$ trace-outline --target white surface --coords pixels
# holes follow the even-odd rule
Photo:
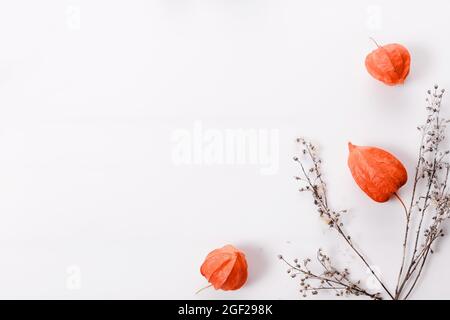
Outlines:
[[[357,189],[346,166],[347,142],[379,146],[392,151],[412,170],[419,136],[414,128],[424,120],[424,92],[436,82],[450,90],[450,49],[448,37],[450,1],[345,1],[264,1],[254,0],[208,1],[170,0],[148,1],[75,0],[1,1],[0,10],[0,298],[249,298],[298,299],[297,284],[285,274],[285,267],[275,258],[278,253],[294,258],[314,255],[318,246],[325,249],[342,264],[350,264],[354,274],[367,278],[363,267],[315,214],[309,197],[298,193],[292,177],[299,171],[291,157],[296,153],[295,137],[308,136],[320,145],[333,206],[352,209],[346,227],[392,287],[400,263],[402,212],[398,203],[375,204]],[[175,165],[173,136],[185,129],[193,134],[196,123],[223,136],[227,129],[258,129],[278,133],[276,158],[280,163],[274,175],[262,174],[259,157],[256,164],[211,164]],[[195,297],[194,292],[205,284],[198,268],[209,251],[230,242],[246,251],[251,274],[247,285],[236,293],[207,290]],[[374,36],[379,43],[401,42],[412,54],[411,74],[403,87],[387,87],[370,78],[364,67],[364,57],[375,47],[367,37]],[[449,240],[443,240],[413,298],[450,298]],[[411,184],[400,191],[406,198]],[[444,98],[444,107],[450,107],[450,98]]]

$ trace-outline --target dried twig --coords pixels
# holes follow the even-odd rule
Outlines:
[[[353,282],[350,278],[350,274],[349,269],[339,270],[332,265],[330,257],[324,253],[321,249],[319,249],[316,258],[318,263],[322,270],[318,272],[314,272],[310,270],[311,259],[306,259],[300,262],[295,258],[293,264],[284,259],[281,255],[278,256],[280,260],[286,263],[289,267],[287,273],[293,278],[300,277],[300,292],[304,298],[310,293],[313,295],[317,295],[320,291],[324,291],[330,290],[334,291],[337,296],[351,295],[360,296],[366,296],[372,299],[378,300],[382,299],[380,293],[371,293],[361,287],[361,281]]]
[[[320,216],[326,220],[330,228],[333,228],[344,240],[347,244],[361,260],[380,284],[388,295],[393,299],[393,296],[387,287],[375,272],[362,253],[358,249],[344,229],[344,225],[341,219],[342,214],[346,213],[346,210],[336,211],[332,210],[328,205],[326,190],[326,185],[322,177],[321,168],[322,160],[316,155],[316,147],[310,142],[303,139],[298,139],[297,141],[301,147],[301,153],[304,159],[303,161],[298,157],[293,158],[300,166],[302,175],[295,178],[302,183],[301,192],[307,191],[311,193],[315,205]],[[306,167],[308,163],[310,166]]]
[[[392,299],[407,299],[411,294],[418,283],[436,240],[444,235],[442,225],[450,217],[450,193],[447,189],[450,165],[447,159],[450,151],[442,151],[441,143],[445,138],[445,131],[448,121],[440,117],[441,101],[444,92],[435,85],[433,90],[428,90],[427,104],[427,116],[426,123],[418,128],[422,135],[414,178],[411,199],[408,209],[399,195],[395,195],[401,203],[405,213],[405,228],[401,264],[394,294],[392,293],[378,276],[346,232],[341,217],[347,210],[335,211],[330,208],[327,199],[326,186],[321,171],[322,160],[316,155],[316,147],[310,142],[303,139],[297,139],[301,147],[301,157],[293,158],[301,167],[301,175],[295,178],[302,184],[300,192],[310,192],[319,215],[326,220],[329,226],[337,232],[371,272],[382,287],[385,293]],[[362,295],[375,299],[382,299],[381,293],[371,293],[362,287],[360,281],[355,283],[350,280],[348,269],[340,271],[332,266],[330,258],[319,249],[317,260],[323,269],[321,273],[313,273],[308,269],[308,265],[311,260],[307,259],[299,264],[296,259],[293,264],[286,261],[283,257],[279,256],[289,267],[288,271],[292,277],[303,275],[301,282],[301,292],[305,295],[310,291],[315,294],[322,290],[334,290],[340,295]],[[319,285],[310,285],[311,281],[319,281]],[[415,225],[415,232],[411,233]]]
[[[439,90],[436,84],[433,90],[428,90],[426,99],[428,113],[426,123],[418,128],[422,135],[418,161],[416,167],[410,206],[406,223],[406,230],[403,245],[403,253],[402,262],[398,278],[395,299],[407,299],[416,285],[421,275],[434,243],[440,237],[444,235],[440,225],[449,217],[450,203],[450,196],[447,190],[447,184],[450,165],[447,160],[448,151],[441,151],[441,143],[445,138],[446,120],[440,117],[441,103],[444,90]],[[413,244],[408,245],[409,230],[410,231],[413,218],[419,219],[414,233]],[[424,191],[417,195],[420,181],[425,186]],[[408,252],[410,256],[409,263],[406,262]],[[419,243],[423,237],[423,243],[419,248]],[[431,216],[431,220],[426,218]],[[406,294],[402,296],[406,289]]]

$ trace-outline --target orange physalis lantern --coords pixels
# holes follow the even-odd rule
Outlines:
[[[244,253],[231,245],[226,245],[224,247],[214,250],[208,254],[200,269],[201,273],[215,289],[230,290],[236,290],[240,288],[245,284],[248,275],[246,258]]]
[[[358,185],[369,197],[378,202],[386,202],[401,187],[407,182],[407,171],[401,162],[395,157],[387,151],[374,147],[358,146],[348,143],[349,150],[348,165],[354,179]]]
[[[402,84],[408,75],[410,70],[410,55],[407,49],[402,45],[394,43],[383,46],[377,44],[378,48],[367,55],[365,62],[366,67],[369,73],[376,79],[388,85],[393,85]]]

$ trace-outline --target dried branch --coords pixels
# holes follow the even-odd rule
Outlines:
[[[401,299],[403,291],[408,290],[403,298],[406,299],[410,296],[418,281],[426,264],[429,254],[433,252],[432,246],[438,238],[444,235],[441,225],[449,217],[450,203],[450,195],[447,190],[447,185],[450,167],[447,157],[450,151],[441,151],[441,144],[445,137],[447,120],[440,117],[441,101],[444,93],[443,89],[439,91],[436,84],[433,90],[427,90],[427,118],[425,124],[418,128],[422,135],[418,160],[416,168],[410,207],[407,216],[405,237],[404,238],[402,263],[398,278],[395,299]],[[414,233],[413,244],[409,249],[408,244],[409,232],[413,223],[413,218],[419,219]],[[424,190],[417,195],[420,181],[425,186]],[[409,263],[406,263],[408,249],[411,250]],[[422,240],[422,246],[418,245]]]
[[[326,185],[322,177],[321,168],[322,161],[317,155],[316,148],[312,143],[301,138],[296,141],[300,144],[303,161],[298,157],[294,157],[294,159],[300,166],[302,175],[295,178],[302,183],[300,190],[302,192],[308,191],[312,195],[314,204],[317,208],[319,215],[326,220],[330,228],[334,229],[344,239],[347,244],[361,260],[380,284],[388,295],[393,299],[393,296],[387,287],[375,272],[362,253],[358,250],[356,245],[352,241],[350,236],[345,232],[343,223],[341,220],[342,213],[346,213],[346,210],[336,211],[331,209],[328,205],[326,190]]]
[[[433,90],[428,91],[426,112],[428,112],[425,124],[417,128],[421,133],[421,139],[415,171],[410,204],[408,208],[399,196],[395,195],[401,203],[405,213],[405,228],[401,264],[394,294],[392,294],[367,261],[365,257],[358,249],[344,229],[344,225],[341,219],[346,210],[334,211],[328,205],[326,186],[321,171],[322,160],[316,155],[316,147],[310,142],[303,139],[297,139],[301,147],[301,157],[293,158],[301,167],[301,175],[295,178],[302,184],[300,192],[310,192],[319,215],[327,221],[328,225],[338,233],[361,260],[380,284],[387,295],[392,299],[407,299],[411,295],[421,276],[435,244],[438,239],[444,235],[443,224],[450,216],[450,193],[447,188],[450,171],[450,164],[448,160],[449,150],[442,151],[442,142],[445,138],[446,125],[449,121],[440,117],[441,103],[444,92],[435,85]],[[344,295],[362,295],[375,299],[382,299],[381,293],[371,293],[361,287],[360,282],[351,282],[348,270],[340,271],[332,265],[329,257],[319,249],[317,260],[322,269],[320,273],[314,273],[309,270],[308,266],[311,260],[307,259],[300,263],[294,259],[294,264],[288,263],[283,257],[279,256],[289,267],[288,272],[293,278],[302,274],[301,284],[301,291],[304,296],[309,292],[315,294],[323,290],[335,290],[339,296]]]
[[[381,300],[382,298],[380,292],[371,293],[361,287],[361,281],[353,282],[350,278],[350,274],[349,269],[339,270],[332,265],[330,257],[324,253],[321,249],[319,249],[316,258],[321,271],[315,272],[310,270],[311,259],[306,259],[301,262],[297,259],[295,259],[293,264],[285,260],[283,256],[279,255],[278,258],[288,265],[287,273],[293,278],[300,277],[300,292],[303,297],[307,297],[309,293],[316,296],[319,292],[324,291],[333,290],[337,296],[347,296],[351,295],[358,296],[366,296],[375,300]]]

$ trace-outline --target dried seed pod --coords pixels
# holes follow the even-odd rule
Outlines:
[[[224,247],[214,250],[208,254],[200,269],[201,274],[213,285],[215,289],[230,290],[236,290],[242,287],[246,282],[248,275],[247,264],[244,253],[231,245],[226,245]]]
[[[378,48],[370,53],[365,60],[365,64],[368,71],[374,78],[388,85],[395,85],[403,83],[408,75],[410,70],[410,55],[407,49],[402,45],[394,43],[383,46],[378,46]]]
[[[401,187],[407,182],[407,171],[401,162],[395,157],[387,151],[374,147],[358,146],[348,143],[349,150],[348,165],[355,181],[358,185],[369,197],[378,202],[385,202]]]

